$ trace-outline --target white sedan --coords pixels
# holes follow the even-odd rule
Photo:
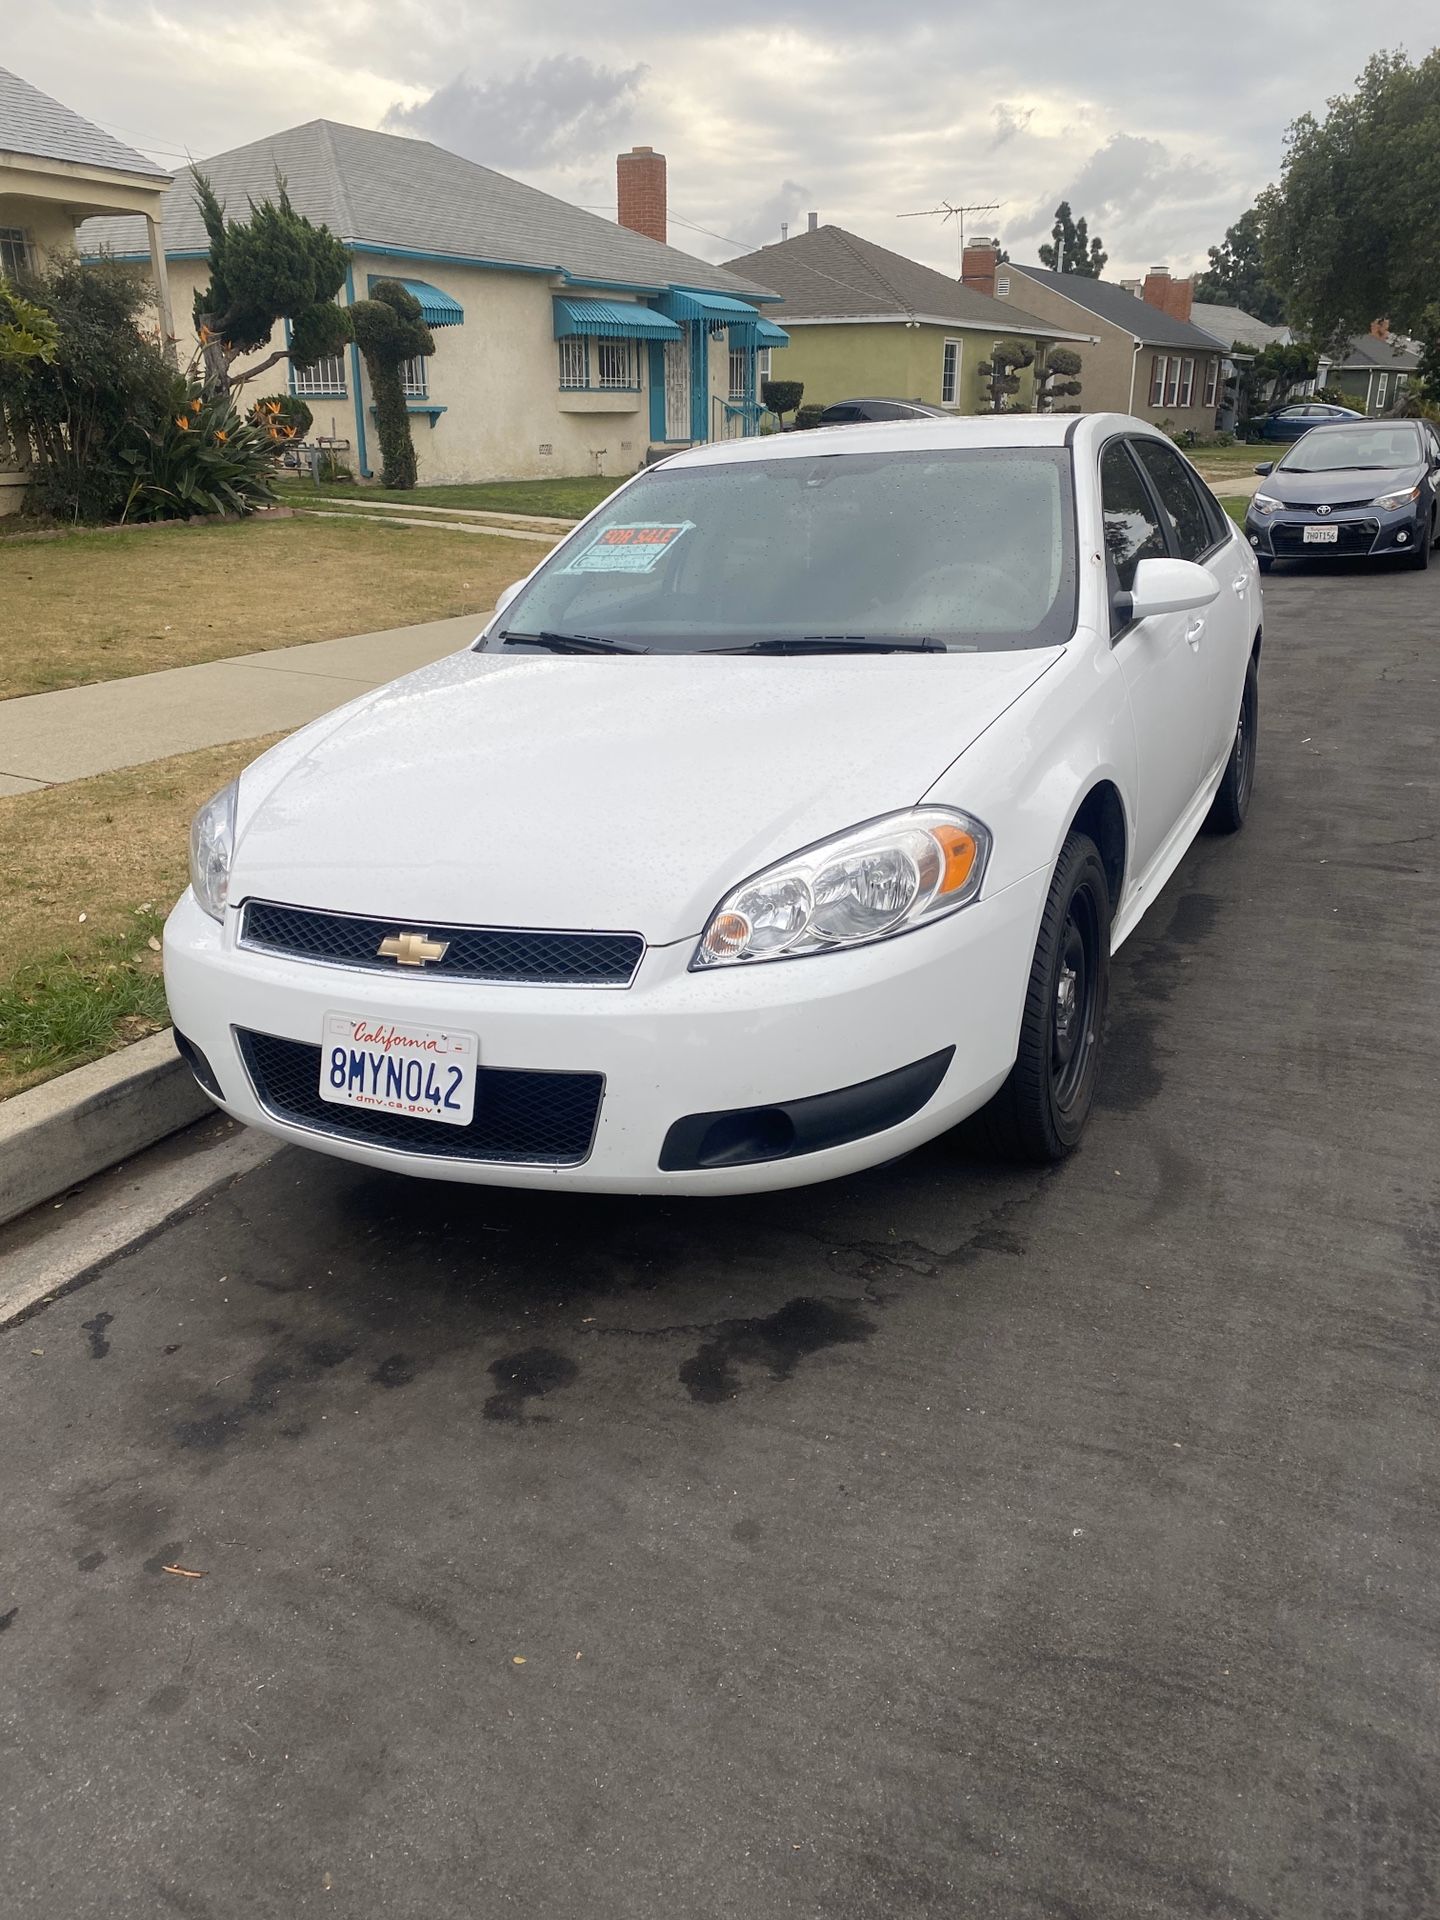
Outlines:
[[[1230,831],[1244,822],[1255,764],[1261,597],[1248,545],[1172,444],[1138,419],[1102,416],[938,420],[752,439],[678,454],[627,482],[506,595],[474,647],[339,709],[268,752],[201,810],[192,833],[192,882],[165,929],[165,978],[179,1046],[225,1111],[284,1139],[372,1166],[456,1181],[631,1193],[735,1193],[818,1181],[894,1158],[985,1107],[1001,1145],[1031,1162],[1059,1159],[1079,1141],[1099,1074],[1111,955],[1135,927],[1205,820]]]

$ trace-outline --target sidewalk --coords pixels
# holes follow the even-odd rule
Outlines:
[[[419,625],[318,642],[0,702],[0,796],[21,793],[226,742],[296,728],[368,690],[468,645],[486,624],[487,611]]]

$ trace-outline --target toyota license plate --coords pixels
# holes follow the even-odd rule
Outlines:
[[[1338,528],[1334,526],[1306,526],[1303,531],[1303,544],[1335,544],[1338,540]]]
[[[324,1020],[319,1085],[319,1096],[327,1102],[460,1126],[468,1125],[473,1118],[478,1060],[478,1036],[467,1032],[432,1029],[349,1013],[328,1012]]]

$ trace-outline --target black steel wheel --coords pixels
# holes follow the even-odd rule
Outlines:
[[[1060,851],[1042,919],[1025,1000],[1015,1067],[985,1112],[993,1140],[1006,1157],[1029,1164],[1048,1164],[1064,1158],[1077,1146],[1092,1105],[1099,1071],[1109,984],[1111,903],[1108,882],[1098,850],[1087,835],[1071,832]]]

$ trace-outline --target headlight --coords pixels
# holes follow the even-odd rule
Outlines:
[[[1408,489],[1395,491],[1376,497],[1370,504],[1376,507],[1387,510],[1398,510],[1416,501],[1420,494],[1420,486],[1417,484]]]
[[[897,934],[969,904],[979,893],[992,839],[983,824],[957,809],[924,808],[889,816],[818,843],[752,877],[721,900],[704,931],[691,964],[691,969],[799,956],[856,946]]]
[[[222,920],[227,900],[229,875],[234,848],[234,834],[238,781],[232,781],[201,808],[193,820],[190,839],[190,880],[196,899],[205,911],[218,920]]]
[[[1271,514],[1282,509],[1286,503],[1274,497],[1258,491],[1252,498],[1252,504],[1259,513],[1263,515]]]

